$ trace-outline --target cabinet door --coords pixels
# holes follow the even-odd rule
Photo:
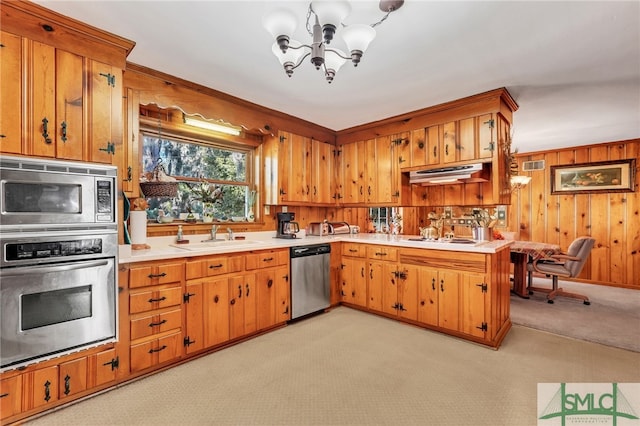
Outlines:
[[[257,308],[257,329],[262,330],[271,326],[276,323],[275,315],[276,289],[275,285],[276,279],[275,269],[268,268],[270,269],[259,270],[256,274],[256,285],[257,299],[256,304]]]
[[[440,139],[442,144],[441,153],[441,162],[445,164],[455,162],[457,161],[456,151],[457,153],[457,129],[456,122],[449,122],[440,126]]]
[[[376,262],[370,262],[370,272],[369,279],[371,283],[369,287],[376,285],[380,285],[381,289],[381,302],[382,312],[392,315],[398,315],[400,310],[399,291],[398,292],[399,282],[397,274],[397,268],[394,263]]]
[[[56,366],[40,369],[26,375],[24,378],[30,382],[28,388],[31,389],[31,394],[27,396],[29,403],[28,409],[35,408],[54,402],[58,400],[58,367]]]
[[[59,365],[59,383],[60,387],[59,391],[60,398],[64,398],[81,392],[87,389],[87,358],[83,357],[75,360],[63,363]]]
[[[421,268],[412,265],[410,266],[402,266],[399,271],[399,283],[398,292],[399,308],[398,312],[400,317],[408,320],[417,321],[418,319],[418,304],[420,283],[423,278],[421,274]]]
[[[436,125],[428,127],[425,131],[426,147],[426,165],[435,165],[440,164],[440,153],[442,145],[441,140],[440,126]]]
[[[119,358],[115,349],[107,349],[97,354],[91,355],[88,360],[89,364],[88,387],[96,387],[110,382],[114,382],[117,378],[119,366]]]
[[[230,338],[234,339],[238,337],[255,333],[257,326],[256,309],[255,274],[245,274],[240,276],[233,276],[229,278],[229,308]]]
[[[200,350],[204,348],[203,313],[204,296],[201,282],[192,283],[188,282],[186,286],[186,293],[183,299],[186,319],[186,328],[184,342],[186,349],[186,353],[189,354]]]
[[[4,379],[0,381],[0,412],[3,419],[18,414],[22,411],[22,376],[18,375],[10,378]],[[2,42],[4,42],[3,38]]]
[[[477,143],[476,148],[477,158],[484,159],[492,158],[497,148],[495,136],[495,121],[492,114],[486,114],[481,116],[477,117],[476,126],[477,124]]]
[[[342,202],[346,204],[355,204],[364,201],[364,189],[365,183],[364,179],[365,167],[364,169],[365,158],[364,142],[356,142],[342,145],[341,150],[342,178]]]
[[[74,54],[56,49],[56,119],[55,123],[56,139],[56,157],[71,160],[83,160],[83,133],[84,101],[83,97],[84,87],[83,70],[84,62],[82,57]]]
[[[404,143],[400,145],[401,151],[399,158],[402,167],[418,167],[427,165],[427,158],[428,148],[426,134],[426,129],[421,129],[415,130],[411,133],[411,137],[408,143]]]
[[[461,309],[462,313],[462,331],[467,334],[477,337],[484,338],[487,333],[488,322],[485,313],[485,303],[488,296],[488,286],[485,276],[480,274],[465,274],[462,279]]]
[[[22,143],[22,106],[23,80],[21,76],[23,56],[22,51],[22,41],[21,37],[8,33],[0,31],[0,43],[2,47],[0,51],[0,91],[2,95],[0,99],[0,151],[7,153],[14,153],[19,154],[23,152]],[[4,415],[5,400],[3,400],[2,410]]]
[[[444,271],[440,271],[438,277],[439,294],[438,297],[438,325],[443,328],[456,331],[460,330],[459,307],[460,295],[459,297],[460,287],[460,276],[457,272]]]
[[[88,133],[89,137],[88,144],[89,161],[110,164],[117,164],[116,149],[121,156],[122,144],[122,98],[123,94],[122,85],[122,69],[95,61],[89,60],[88,72],[89,114]]]
[[[291,319],[291,299],[290,292],[289,269],[286,265],[278,268],[274,271],[275,275],[276,290],[275,291],[275,324],[282,324]]]
[[[313,150],[312,155],[313,166],[310,171],[312,174],[312,201],[321,204],[330,204],[335,202],[334,195],[335,180],[334,175],[334,158],[333,153],[334,149],[333,145],[315,140],[312,140],[312,146]]]
[[[229,340],[229,286],[227,278],[214,278],[203,282],[203,290],[205,295],[204,312],[204,325],[205,347],[210,347],[225,342]]]
[[[438,302],[439,286],[438,271],[434,269],[424,268],[419,268],[416,274],[419,274],[418,289],[418,321],[425,324],[434,326],[438,326]]]
[[[363,307],[367,307],[367,263],[364,259],[343,257],[342,261],[341,282],[341,287],[342,301]]]
[[[124,104],[123,109],[126,113],[126,119],[123,119],[123,124],[122,149],[116,151],[116,156],[119,168],[119,176],[121,177],[122,189],[129,198],[137,198],[139,195],[139,189],[138,180],[140,175],[138,158],[139,152],[139,113],[140,97],[139,92],[131,89],[127,89],[126,94],[123,100]]]
[[[31,113],[28,123],[30,122],[28,146],[28,153],[36,156],[47,157],[56,157],[57,128],[56,109],[56,52],[54,47],[35,41],[29,43],[31,55],[29,80],[30,84],[27,97]]]
[[[458,122],[458,142],[456,146],[457,156],[457,160],[461,161],[466,160],[472,160],[476,159],[476,117],[463,119]]]

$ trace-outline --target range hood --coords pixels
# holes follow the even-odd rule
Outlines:
[[[459,184],[463,183],[480,182],[486,182],[489,180],[490,168],[490,163],[477,163],[455,166],[450,166],[441,168],[415,171],[409,172],[409,183],[419,185]]]

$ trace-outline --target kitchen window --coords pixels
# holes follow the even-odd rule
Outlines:
[[[159,163],[166,174],[174,178],[179,182],[177,196],[172,198],[166,197],[149,197],[149,219],[156,219],[160,211],[175,218],[183,218],[190,213],[201,218],[205,207],[204,203],[198,200],[192,189],[204,182],[222,189],[223,197],[214,203],[214,216],[216,221],[229,221],[247,217],[253,184],[251,180],[253,173],[251,167],[253,155],[252,150],[214,140],[203,140],[149,132],[144,131],[142,139],[142,169],[145,174],[151,174]]]

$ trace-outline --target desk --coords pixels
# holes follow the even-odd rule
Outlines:
[[[511,255],[511,261],[514,265],[514,283],[512,292],[518,296],[525,298],[529,298],[526,281],[527,271],[527,265],[530,260],[532,262],[538,259],[544,257],[560,252],[560,245],[526,241],[515,241],[510,245]]]

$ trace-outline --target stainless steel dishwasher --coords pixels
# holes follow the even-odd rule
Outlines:
[[[311,245],[290,247],[291,264],[291,290],[292,320],[330,307],[330,254],[331,248],[330,244]]]

